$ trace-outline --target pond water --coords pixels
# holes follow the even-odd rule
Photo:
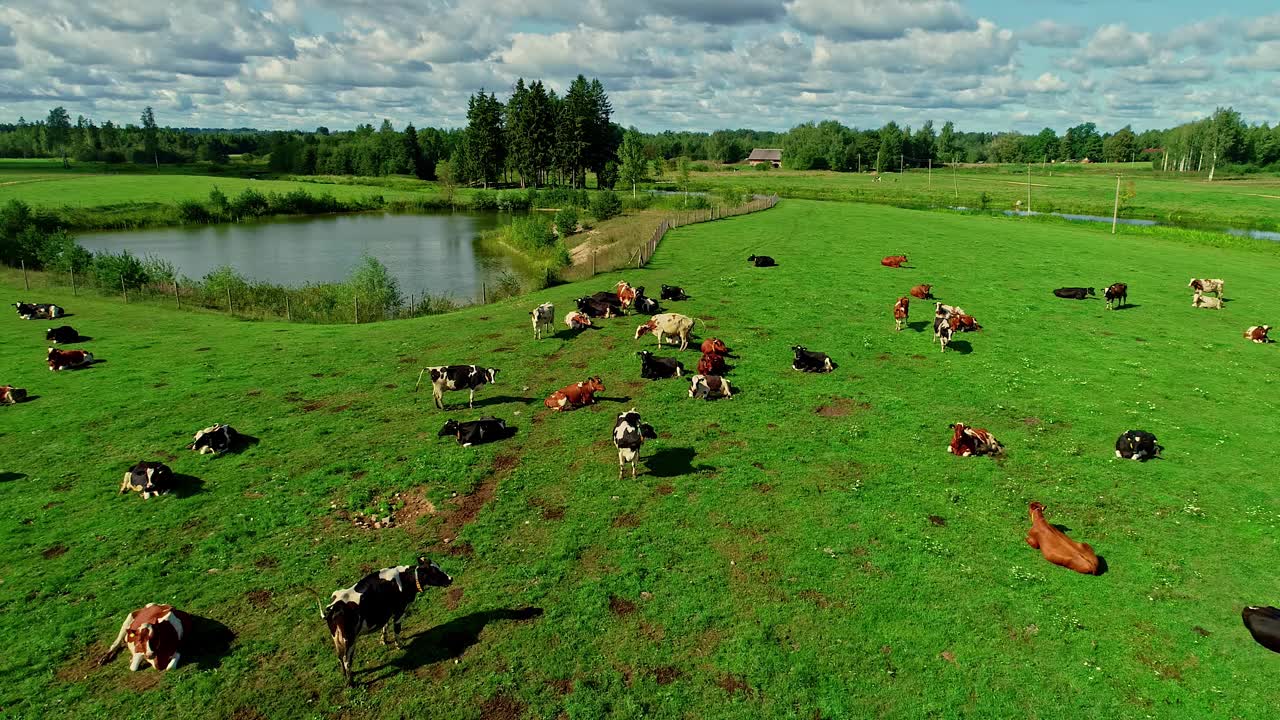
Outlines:
[[[91,251],[129,251],[138,256],[154,255],[172,262],[182,276],[198,279],[219,266],[230,265],[250,279],[293,286],[344,280],[366,252],[381,261],[399,281],[403,294],[426,292],[466,300],[480,297],[482,283],[492,287],[504,272],[522,273],[509,255],[486,252],[477,241],[482,231],[498,227],[506,218],[497,214],[444,213],[436,214],[359,214],[273,220],[261,222],[166,228],[84,234],[76,239]]]
[[[1226,233],[1231,235],[1271,241],[1280,243],[1280,232],[1253,229],[1225,228],[1210,226],[1183,224],[1165,223],[1148,219],[1116,218],[1118,224],[1138,226],[1153,226],[1162,225],[1192,229],[1217,231]],[[1048,214],[1074,221],[1106,223],[1111,224],[1114,218],[1101,216],[1055,212]],[[1035,211],[1005,210],[1003,214],[1013,216],[1031,216],[1043,214]],[[958,210],[967,210],[967,208],[952,208]]]

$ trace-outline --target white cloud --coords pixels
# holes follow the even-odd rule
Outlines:
[[[1090,39],[1079,55],[1079,59],[1084,63],[1091,66],[1116,67],[1139,65],[1149,60],[1156,48],[1151,33],[1132,32],[1123,24],[1110,24],[1099,28]]]
[[[947,31],[971,28],[974,23],[955,0],[791,0],[787,5],[788,16],[796,27],[818,35],[838,39],[882,39],[900,37],[910,30]]]
[[[1037,92],[1046,93],[1056,93],[1065,91],[1068,85],[1059,77],[1049,72],[1045,72],[1035,80],[1032,84],[1033,89]]]
[[[1033,46],[1052,48],[1073,48],[1078,46],[1085,34],[1085,29],[1079,26],[1063,24],[1050,19],[1045,19],[1017,33],[1017,39]]]

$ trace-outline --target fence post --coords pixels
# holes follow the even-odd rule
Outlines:
[[[482,305],[487,303],[487,284],[482,281]]]
[[[175,301],[177,308],[181,308],[178,283],[177,279],[175,277],[174,284],[174,291]]]
[[[25,266],[25,260],[21,260],[22,274],[23,272],[24,287],[26,291],[30,290],[27,273]]]
[[[359,324],[359,307],[358,296],[354,296],[354,306],[355,320],[355,324]]]
[[[291,322],[291,312],[289,296],[286,292],[285,298],[286,312],[286,320]]]
[[[228,313],[231,314],[233,313],[233,309],[231,293],[229,285],[226,290],[228,309]]]
[[[75,278],[74,267],[72,267],[70,272],[71,274],[71,281],[73,292],[73,296],[77,295],[77,288]]]
[[[120,277],[121,281],[122,292],[124,299],[124,301],[127,305],[128,301],[127,289],[124,278],[122,274]]]
[[[597,250],[593,249],[591,259],[591,274],[593,277],[596,273],[596,251]]]

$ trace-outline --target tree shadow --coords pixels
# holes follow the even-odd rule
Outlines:
[[[663,448],[644,460],[651,476],[662,478],[696,474],[700,471],[715,469],[709,466],[693,466],[692,462],[698,453],[693,448],[687,447],[680,448]]]
[[[179,498],[185,498],[197,494],[203,490],[204,481],[193,476],[179,473],[173,473],[172,493]]]
[[[497,621],[526,621],[539,618],[545,613],[540,607],[524,607],[516,609],[504,608],[471,613],[412,636],[405,645],[403,654],[381,665],[364,670],[361,674],[371,674],[394,666],[398,672],[412,671],[440,661],[458,658],[468,649],[478,643],[480,634],[489,623]],[[395,672],[371,679],[365,684],[371,684],[390,677]]]
[[[505,395],[496,395],[483,398],[478,400],[474,403],[474,407],[477,408],[510,403],[518,403],[526,405],[533,403],[535,398]]]
[[[970,343],[964,340],[953,340],[946,346],[962,355],[967,355],[972,353],[973,349]]]
[[[192,631],[189,640],[183,640],[186,647],[184,654],[189,653],[194,660],[194,664],[201,670],[210,670],[220,667],[224,658],[229,654],[236,635],[231,629],[219,621],[206,617],[193,615]]]
[[[27,478],[28,474],[9,471],[4,471],[0,473],[0,482],[7,482],[21,480]]]

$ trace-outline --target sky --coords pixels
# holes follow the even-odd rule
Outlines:
[[[1103,130],[1164,128],[1207,115],[1217,106],[1234,106],[1249,123],[1280,123],[1280,6],[1272,0],[754,0],[253,0],[220,3],[208,0],[5,0],[0,6],[0,122],[41,119],[57,104],[96,121],[137,122],[143,106],[153,105],[159,124],[172,126],[349,129],[360,123],[452,127],[465,125],[466,97],[483,87],[504,100],[516,78],[537,79],[561,92],[578,73],[601,79],[612,100],[615,122],[647,131],[737,128],[784,130],[802,122],[835,119],[854,127],[953,121],[962,130],[1033,132],[1093,121]]]

